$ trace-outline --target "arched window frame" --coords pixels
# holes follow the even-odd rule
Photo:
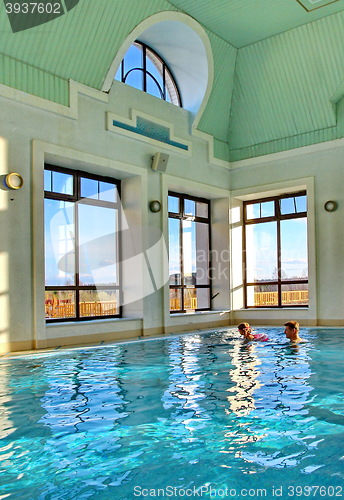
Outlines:
[[[142,49],[142,62],[141,67],[131,67],[127,72],[125,66],[125,56],[122,60],[120,67],[120,78],[118,71],[115,78],[125,83],[130,73],[134,71],[140,71],[142,74],[142,90],[147,93],[147,78],[151,78],[155,83],[159,91],[161,99],[167,101],[167,94],[169,97],[171,102],[177,106],[182,107],[181,95],[175,79],[170,69],[160,55],[149,46],[137,40],[132,44]],[[147,68],[147,57],[159,72],[162,78],[162,87],[155,77]]]

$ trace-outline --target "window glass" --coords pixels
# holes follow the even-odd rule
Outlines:
[[[245,307],[276,307],[299,306],[308,304],[308,266],[307,243],[307,218],[302,216],[306,210],[307,196],[303,195],[278,196],[264,201],[250,202],[245,204],[247,218],[245,224],[245,245],[243,255],[246,285],[245,286]],[[265,217],[269,217],[269,222],[263,222]],[[279,206],[279,210],[275,213],[275,206]]]
[[[197,200],[185,195],[175,196],[169,194],[169,261],[170,283],[170,308],[171,312],[177,311],[186,312],[201,309],[210,309],[210,248],[209,202]],[[198,218],[202,216],[204,222],[196,219],[196,211]]]
[[[88,198],[98,199],[98,181],[88,178],[82,178],[81,181],[81,197]]]
[[[52,171],[52,191],[56,193],[71,195],[73,194],[73,176],[65,173]]]
[[[50,171],[45,170],[44,173],[44,190],[47,191],[52,191],[52,172]]]
[[[142,68],[143,65],[142,60],[142,49],[141,45],[133,44],[128,50],[124,58],[124,75],[126,75],[131,69],[136,68]]]
[[[195,201],[190,199],[186,199],[184,203],[184,214],[190,216],[195,216],[196,214],[196,205]]]
[[[209,307],[210,299],[210,289],[208,288],[197,288],[196,291],[196,308],[199,309],[206,309]]]
[[[248,225],[246,228],[246,264],[247,282],[262,281],[272,280],[277,278],[277,270],[278,266],[277,261],[277,222],[266,222],[264,223],[260,223]]]
[[[196,289],[194,288],[186,288],[183,290],[184,298],[184,309],[189,311],[192,310],[196,310],[197,308],[197,298]]]
[[[267,202],[263,202],[259,205],[261,205],[261,217],[270,217],[274,216],[275,208],[274,201],[269,201]]]
[[[299,197],[295,197],[295,200],[298,214],[299,213],[306,212],[307,210],[307,197],[305,196],[297,196]]]
[[[180,212],[179,202],[179,198],[174,196],[169,195],[168,198],[168,210],[169,212],[178,213]]]
[[[194,237],[195,243],[196,257],[195,276],[197,285],[205,285],[209,284],[210,280],[209,272],[209,248],[208,244],[209,240],[209,224],[203,223],[197,222],[199,223],[193,223],[194,227]]]
[[[289,197],[291,198],[282,198],[280,201],[280,207],[281,213],[282,215],[295,213],[296,211],[295,198],[293,197]]]
[[[196,215],[197,217],[208,218],[209,214],[209,212],[208,207],[209,207],[208,203],[198,202],[196,204]]]
[[[134,69],[129,72],[126,77],[125,82],[126,84],[138,89],[139,90],[143,90],[143,74],[142,70],[138,69]]]
[[[118,263],[119,211],[116,203],[118,184],[109,182],[103,177],[92,179],[86,174],[76,171],[71,173],[56,171],[46,166],[45,179],[47,189],[45,193],[44,209],[45,249],[46,318],[50,321],[59,321],[71,318],[77,320],[90,317],[118,316],[120,312],[120,285]],[[67,203],[64,198],[66,194],[74,194]],[[80,186],[80,192],[73,187]]]
[[[147,79],[146,83],[147,87],[147,93],[154,96],[162,99],[163,97],[163,91],[157,82],[149,75],[147,75]]]
[[[170,285],[181,285],[181,271],[180,248],[180,220],[171,218],[169,220],[169,267]]]
[[[292,280],[307,279],[308,274],[307,241],[307,218],[299,218],[295,219],[281,220],[281,278]]]
[[[152,83],[154,78],[161,90],[162,88],[163,90],[163,65],[159,59],[153,56],[154,55],[147,50],[146,67],[147,70],[153,78],[152,79],[151,77]],[[161,97],[160,91],[158,97]],[[147,87],[147,92],[150,93],[148,89]]]
[[[179,289],[170,288],[170,310],[173,311],[181,311],[182,309],[182,291],[183,290]]]
[[[251,219],[260,218],[260,203],[257,203],[253,204],[247,204],[246,207],[246,217],[247,219]]]
[[[81,317],[96,317],[113,316],[119,313],[119,291],[100,289],[102,290],[84,290],[80,292],[79,308]]]
[[[253,286],[247,286],[247,307],[274,307],[278,306],[278,285],[255,285]]]
[[[117,188],[115,184],[106,182],[100,182],[98,183],[99,191],[99,199],[103,201],[113,202],[117,202]]]
[[[76,291],[63,290],[63,291],[56,290],[54,291],[45,291],[45,315],[46,319],[65,319],[70,318],[72,319],[76,317]]]
[[[44,204],[45,216],[44,220],[45,226],[45,282],[47,286],[60,286],[73,285],[75,282],[75,250],[74,245],[75,225],[73,203],[52,199],[45,199],[45,206]]]
[[[266,202],[256,203],[252,204],[248,204],[246,207],[246,218],[249,219],[254,219],[268,217],[273,217],[275,214],[275,210],[274,201],[268,201]]]
[[[289,306],[308,306],[308,283],[301,283],[299,284],[292,284],[282,285],[281,290],[282,288],[282,305]]]
[[[196,250],[195,231],[195,227],[193,222],[188,220],[182,220],[182,228],[183,268],[184,279],[185,285],[192,285],[196,284],[196,278],[195,274],[196,268]]]
[[[78,206],[79,250],[79,273],[80,285],[92,285],[117,284],[117,253],[116,248],[117,226],[117,211],[107,208],[79,203]]]
[[[115,79],[123,82],[140,90],[144,90],[148,93],[154,96],[181,107],[181,100],[177,85],[173,78],[171,73],[166,64],[154,50],[138,41],[136,41],[128,50],[116,74]],[[145,64],[143,62],[145,50]]]

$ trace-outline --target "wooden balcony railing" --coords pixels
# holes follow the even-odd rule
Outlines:
[[[112,316],[118,314],[117,305],[115,301],[104,301],[100,302],[81,302],[79,305],[80,317]],[[47,300],[45,303],[45,315],[47,319],[66,318],[75,318],[75,304],[69,302],[56,300],[56,301]]]
[[[184,306],[185,310],[193,310],[197,309],[197,297],[192,297],[187,300],[186,298],[184,301]],[[177,298],[174,298],[170,299],[170,310],[172,310],[176,311],[181,310],[181,300]]]
[[[282,291],[282,305],[308,305],[308,290],[289,290],[287,291]],[[254,293],[254,306],[258,307],[261,306],[274,306],[278,304],[278,291],[274,292],[258,292]],[[189,297],[184,300],[184,306],[185,310],[193,310],[197,309],[197,297],[196,296],[192,297]],[[176,311],[181,310],[181,300],[178,298],[170,298],[170,311]]]
[[[308,290],[289,290],[287,291],[282,291],[282,305],[308,305]],[[261,306],[278,305],[278,291],[275,292],[258,292],[254,293],[254,305],[258,307]]]

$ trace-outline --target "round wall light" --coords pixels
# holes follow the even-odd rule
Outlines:
[[[337,208],[337,203],[336,201],[328,200],[324,205],[325,210],[329,212],[334,212]]]
[[[156,200],[154,200],[150,202],[149,207],[151,211],[152,212],[156,213],[160,212],[161,209],[161,205],[160,201]]]
[[[4,179],[4,183],[7,188],[15,190],[19,189],[23,186],[24,182],[22,176],[17,173],[13,172],[8,174],[7,174]]]

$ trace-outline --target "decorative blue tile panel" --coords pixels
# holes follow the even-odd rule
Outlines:
[[[137,115],[136,126],[131,125],[121,122],[117,120],[113,120],[113,125],[120,128],[158,141],[175,147],[183,150],[188,151],[189,150],[189,146],[180,142],[175,141],[170,138],[170,130],[169,128],[153,122]]]

